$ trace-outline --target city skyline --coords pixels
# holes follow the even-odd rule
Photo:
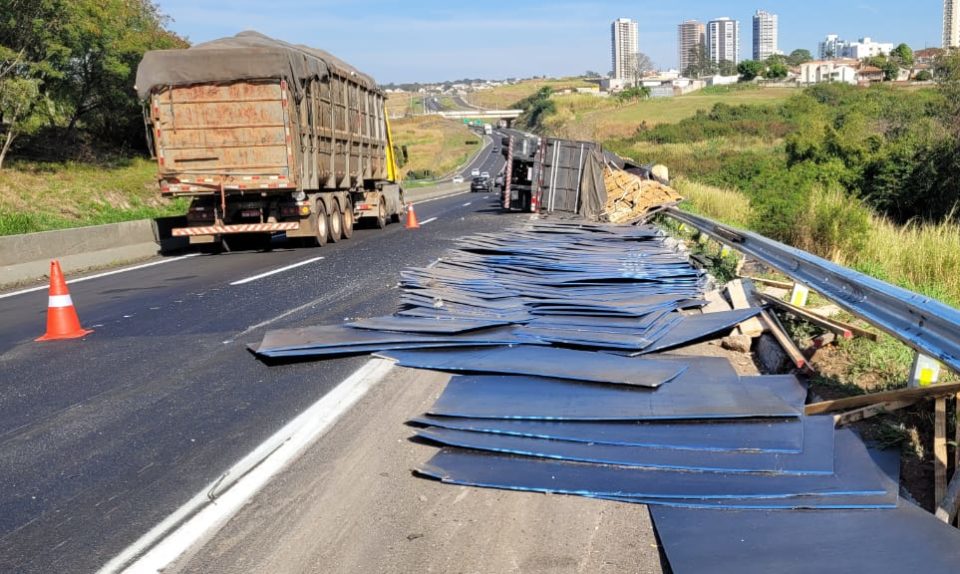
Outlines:
[[[778,15],[759,9],[753,17],[753,35],[752,39],[753,45],[753,49],[752,56],[754,60],[762,61],[781,52],[778,47]]]
[[[628,18],[619,18],[611,23],[611,65],[612,77],[616,79],[626,79],[633,76],[636,56],[639,51],[638,25],[636,21]]]
[[[869,5],[808,0],[803,3],[775,0],[740,3],[719,3],[707,0],[680,1],[663,6],[624,0],[612,1],[532,0],[523,4],[498,0],[453,8],[438,0],[423,0],[413,11],[404,3],[358,0],[348,3],[329,0],[276,0],[268,5],[255,0],[234,0],[229,11],[223,12],[221,2],[212,0],[158,0],[159,9],[173,19],[169,27],[195,44],[250,29],[294,43],[301,43],[328,50],[384,83],[445,81],[463,78],[493,78],[578,75],[587,70],[608,74],[611,62],[610,23],[621,16],[637,19],[640,48],[660,69],[678,68],[677,25],[689,19],[704,22],[723,15],[748,23],[759,8],[779,15],[779,48],[786,53],[801,47],[816,53],[818,43],[829,33],[852,39],[869,36],[885,42],[906,43],[915,49],[942,46],[944,0],[916,0],[908,4],[891,0],[874,0]],[[745,56],[750,52],[748,44],[741,45]]]

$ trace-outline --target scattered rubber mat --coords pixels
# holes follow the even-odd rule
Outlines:
[[[814,426],[832,429],[834,425],[832,417],[803,417],[799,419],[768,419],[736,421],[694,422],[615,422],[569,421],[561,422],[450,417],[424,415],[410,420],[413,424],[443,428],[602,445],[631,446],[690,451],[799,453],[801,449],[804,435]]]
[[[747,387],[737,379],[728,383],[709,379],[691,380],[684,374],[682,379],[660,387],[656,391],[608,385],[585,384],[573,381],[525,376],[464,376],[452,377],[445,391],[429,411],[433,415],[482,418],[572,421],[624,421],[709,420],[798,417],[801,410],[791,405],[770,390],[754,386]]]
[[[459,351],[393,351],[381,353],[383,357],[395,360],[399,366],[447,371],[483,372],[552,377],[608,384],[655,388],[671,381],[686,370],[686,365],[678,361],[674,362],[616,357],[612,355],[563,349],[522,346],[487,349],[466,349]]]
[[[416,318],[415,317],[389,316],[363,319],[347,324],[347,326],[360,329],[412,333],[442,334],[453,335],[488,328],[509,325],[509,322],[498,320],[473,320],[461,317],[446,317],[440,316]]]
[[[800,453],[702,451],[694,454],[689,451],[639,446],[604,445],[438,428],[420,429],[416,436],[447,446],[540,458],[646,468],[728,473],[777,473],[787,475],[831,475],[834,469],[834,428],[813,424],[803,436],[803,444]]]
[[[707,510],[651,506],[650,512],[671,567],[676,574],[711,572],[734,572],[740,574],[807,574],[813,572],[860,572],[954,574],[960,570],[960,531],[936,519],[925,511],[902,499],[894,510],[826,510],[789,512],[754,510]]]
[[[886,490],[881,471],[872,460],[862,442],[849,430],[836,432],[834,475],[804,475],[691,472],[671,470],[653,470],[607,465],[549,460],[444,447],[417,472],[453,484],[514,490],[592,496],[611,496],[631,498],[705,499],[718,498],[756,499],[819,495],[828,496],[884,495]]]

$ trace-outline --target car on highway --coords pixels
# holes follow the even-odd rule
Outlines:
[[[493,191],[493,184],[492,180],[488,177],[481,177],[483,176],[473,178],[470,190],[472,192],[489,193]]]
[[[489,172],[482,172],[480,175],[481,178],[488,179],[490,178],[490,176]]]
[[[480,170],[478,169],[473,169],[471,172],[471,177],[479,177],[481,174]]]
[[[456,184],[463,183],[465,178],[461,175],[457,175],[452,178],[452,182]]]

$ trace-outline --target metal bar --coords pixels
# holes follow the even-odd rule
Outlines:
[[[666,214],[778,270],[796,281],[804,284],[846,310],[883,330],[912,348],[936,359],[956,372],[960,372],[960,311],[930,298],[887,283],[841,266],[806,252],[780,243],[751,232],[744,231],[715,222],[706,218],[670,208]]]

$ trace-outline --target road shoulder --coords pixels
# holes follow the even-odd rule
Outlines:
[[[436,448],[409,441],[413,430],[402,423],[427,409],[443,390],[447,375],[396,368],[325,436],[273,481],[207,543],[164,570],[170,572],[663,572],[650,518],[645,506],[610,503],[582,498],[455,487],[413,476],[412,469],[429,459]]]

